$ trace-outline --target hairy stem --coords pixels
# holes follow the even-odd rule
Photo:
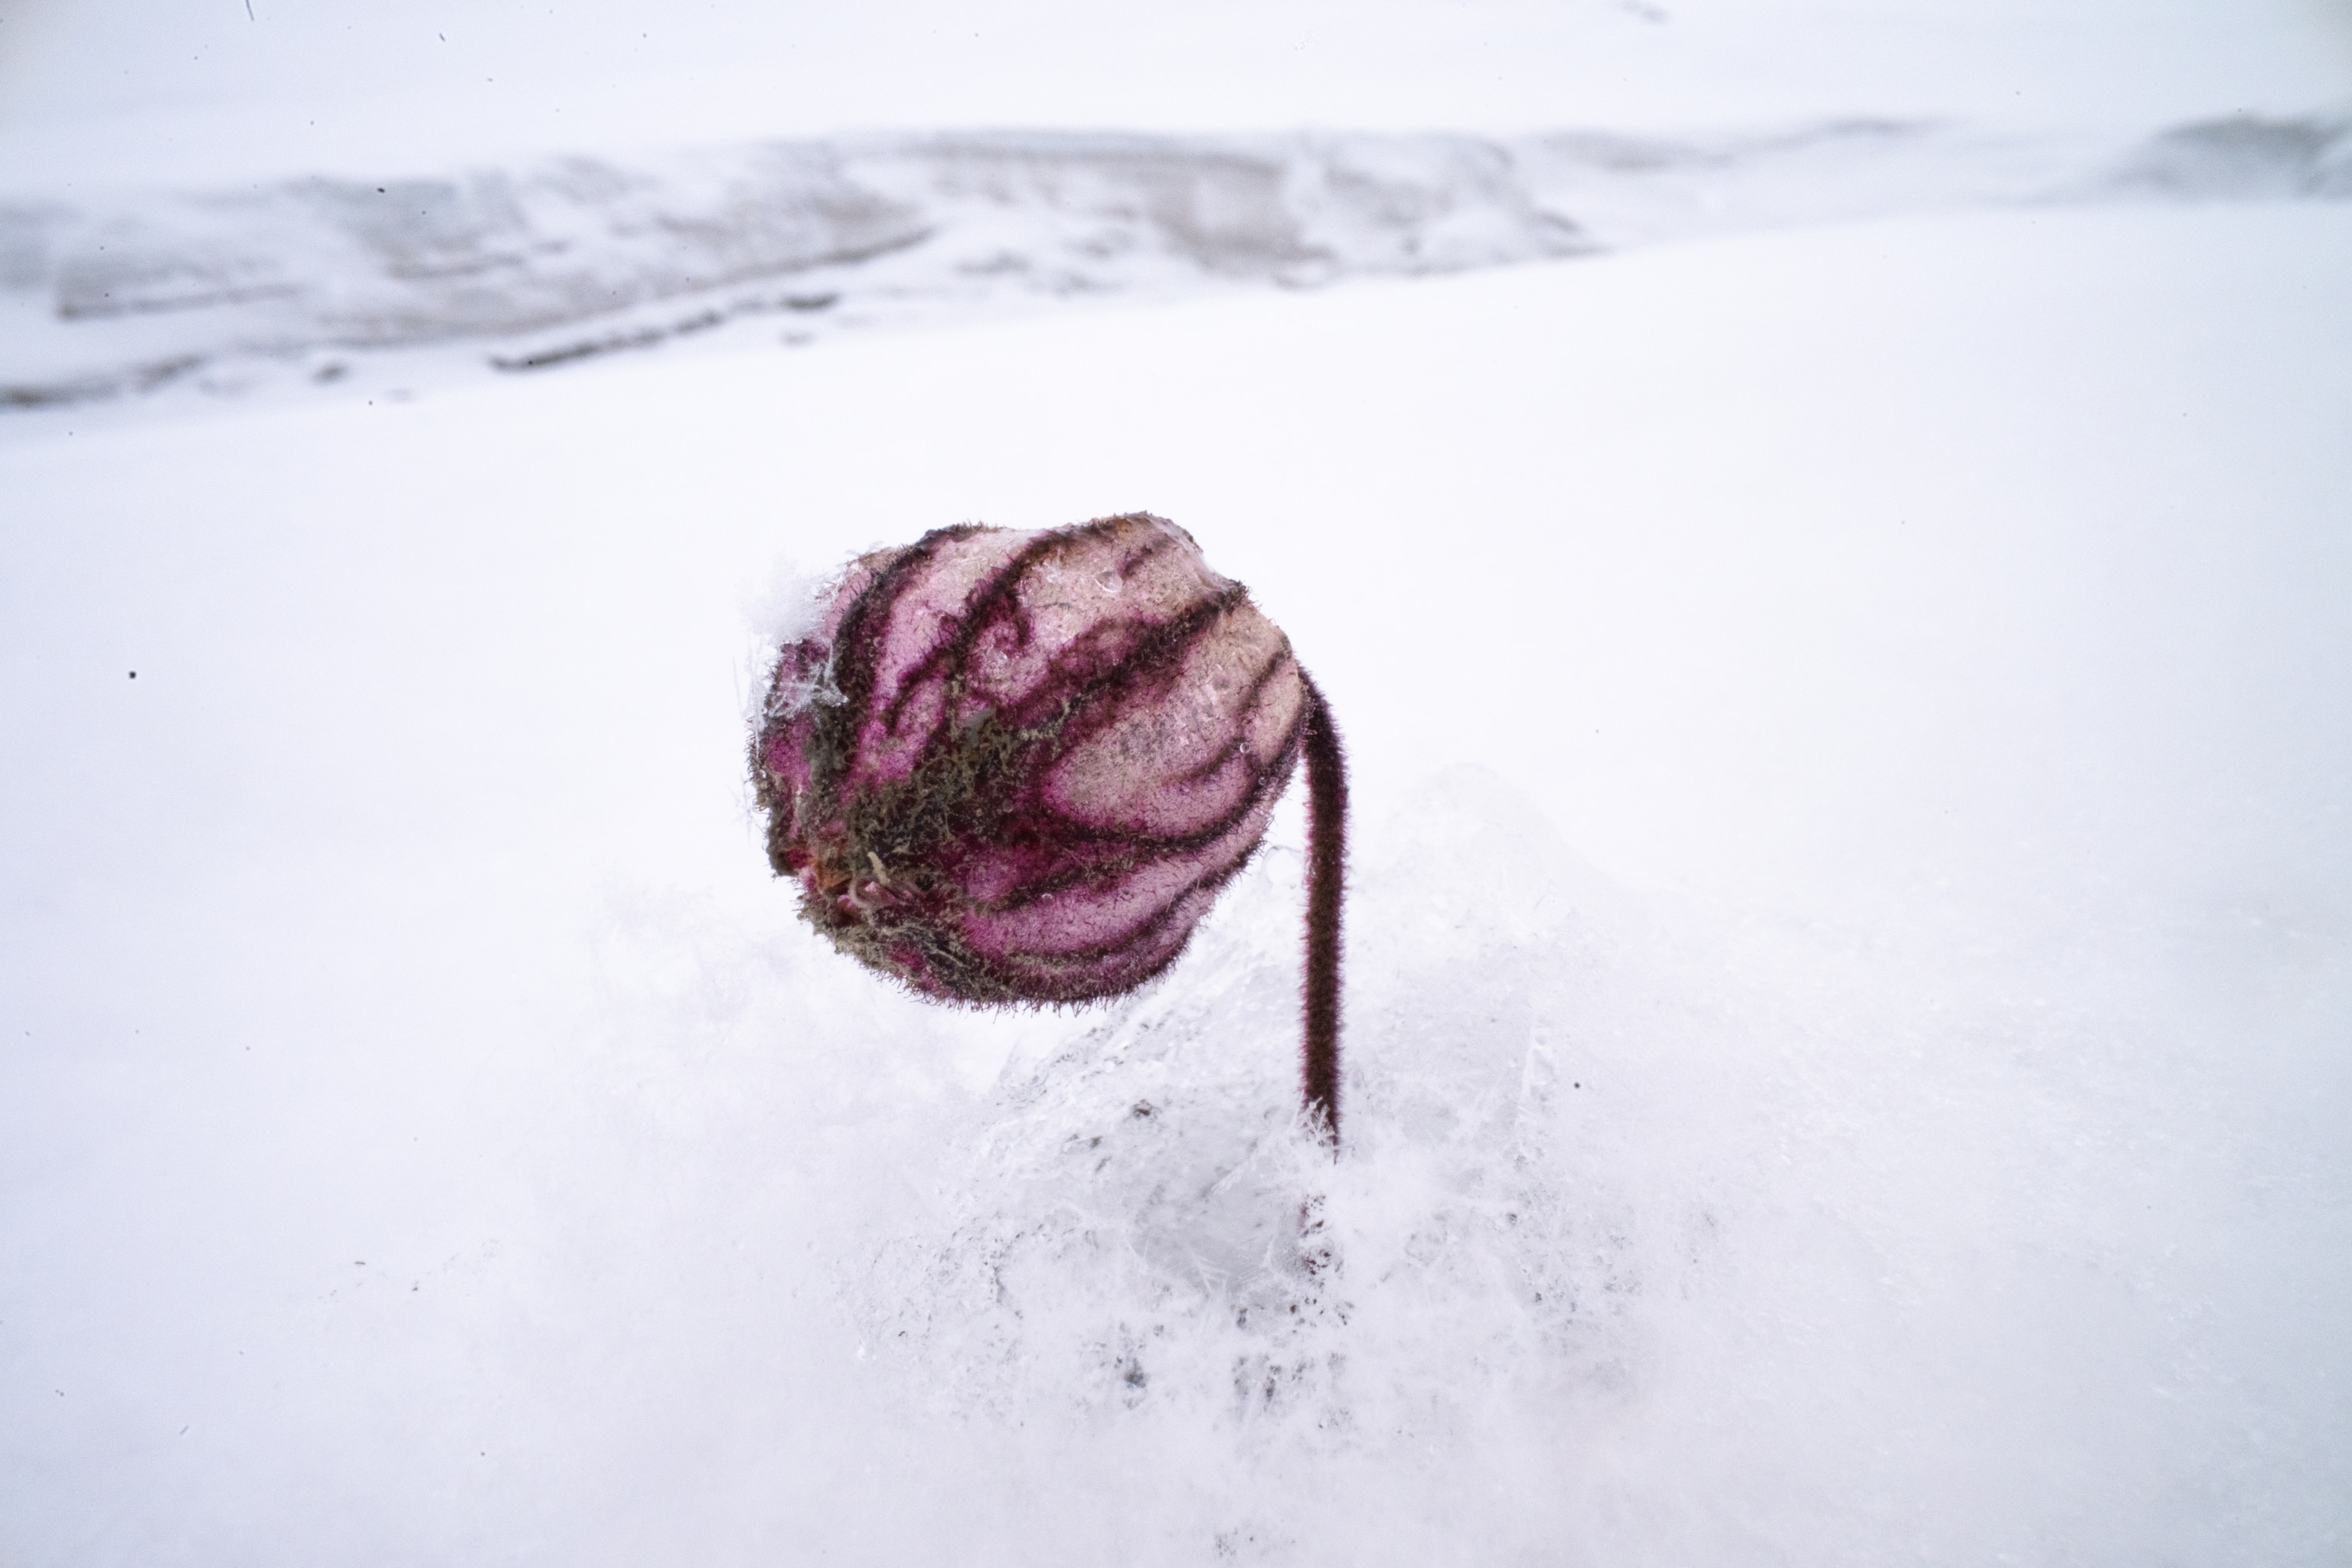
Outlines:
[[[1347,794],[1344,756],[1340,738],[1320,690],[1309,679],[1303,752],[1307,777],[1309,825],[1302,1084],[1305,1109],[1334,1150],[1338,1149],[1339,1121],[1339,1058]]]

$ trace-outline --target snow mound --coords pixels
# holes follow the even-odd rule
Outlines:
[[[1402,1561],[1398,1531],[1420,1551],[1526,1550],[1562,1526],[1563,1514],[1521,1501],[1479,1519],[1402,1500],[1372,1529],[1362,1515],[1378,1490],[1347,1479],[1404,1464],[1448,1495],[1570,1446],[1645,1386],[1657,1307],[1701,1288],[1720,1222],[1701,1184],[1662,1202],[1626,1182],[1627,1164],[1677,1158],[1653,1121],[1638,1153],[1621,1120],[1661,1062],[1728,1061],[1738,1050],[1719,1013],[1689,1005],[1663,939],[1640,906],[1575,858],[1532,808],[1486,771],[1461,767],[1427,781],[1355,875],[1343,1153],[1335,1161],[1297,1120],[1296,1070],[1302,858],[1294,845],[1272,847],[1236,884],[1172,977],[1062,1044],[1013,1058],[941,1160],[930,1220],[845,1266],[842,1300],[908,1403],[1023,1448],[1023,1463],[1058,1473],[1057,1495],[1092,1471],[1155,1472],[1155,1486],[1118,1489],[1150,1510],[1168,1560]],[[1711,1124],[1703,1095],[1683,1104],[1685,1135]]]

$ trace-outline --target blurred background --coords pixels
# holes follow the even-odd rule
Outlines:
[[[2015,127],[2135,127],[2232,113],[2297,113],[2341,101],[2352,67],[2352,12],[2334,0],[2096,0],[2060,7],[2026,0],[1375,0],[1375,4],[1222,0],[1155,9],[1034,0],[864,5],[380,3],[212,0],[169,5],[129,0],[13,0],[0,14],[0,188],[231,180],[303,173],[394,174],[545,151],[608,152],[761,137],[952,127],[1234,131],[1335,129],[1518,132],[1587,126],[1693,130],[1865,115],[1957,117]]]
[[[393,368],[381,391],[466,372],[530,370],[693,338],[815,340],[849,329],[961,320],[1055,302],[1452,271],[1790,224],[1990,205],[2342,196],[2352,184],[2352,6],[2315,0],[2067,6],[1784,0],[1738,6],[1588,0],[1189,6],[1148,14],[1042,0],[960,6],[626,8],[622,6],[140,5],[15,4],[0,16],[0,409],[256,394],[369,379],[350,354],[486,342]]]

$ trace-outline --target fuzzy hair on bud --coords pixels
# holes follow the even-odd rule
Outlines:
[[[803,915],[844,953],[931,998],[976,1005],[1076,1003],[1127,993],[1169,968],[1221,889],[1250,858],[1304,750],[1337,768],[1336,731],[1285,637],[1237,584],[1210,570],[1192,536],[1164,518],[1137,512],[1038,532],[961,524],[852,562],[807,634],[780,649],[752,744],[751,762],[773,870],[799,884]],[[1310,959],[1308,1016],[1326,1019],[1324,1062],[1307,1067],[1309,1107],[1336,1128],[1338,838],[1328,834],[1329,942],[1321,974]]]

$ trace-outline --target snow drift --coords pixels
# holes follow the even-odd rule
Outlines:
[[[408,385],[461,370],[530,371],[712,333],[807,342],[844,329],[967,318],[1054,301],[1454,272],[1731,231],[1944,207],[2118,199],[2342,198],[2352,194],[2352,121],[2244,118],[2178,127],[2135,146],[2119,138],[2000,135],[1937,122],[1856,120],[1773,132],[1667,138],[1575,132],[1515,138],[1304,133],[1252,137],[951,133],[755,144],[622,160],[589,157],[373,181],[317,177],[243,189],[0,202],[0,408],[38,408],[192,384],[219,394],[385,375]],[[426,345],[466,346],[450,355],[386,357]]]

